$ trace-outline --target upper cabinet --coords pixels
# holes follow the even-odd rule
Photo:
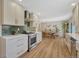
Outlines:
[[[2,13],[2,1],[0,0],[0,25],[1,25]]]
[[[3,4],[2,2],[3,9],[3,13],[1,14],[3,14],[3,18],[2,23],[4,25],[13,25],[24,26],[24,9],[21,5],[17,4],[14,0],[2,0]]]
[[[4,0],[3,5],[4,3],[3,8],[3,14],[4,12],[3,16],[3,20],[2,24],[9,25],[14,25],[15,23],[15,8],[14,4],[12,0]]]
[[[18,5],[16,5],[16,15],[15,19],[16,19],[15,23],[18,25],[21,24],[19,25],[24,25],[24,8]]]

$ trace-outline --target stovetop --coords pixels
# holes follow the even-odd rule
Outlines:
[[[23,31],[23,34],[34,34],[34,32],[29,32]]]

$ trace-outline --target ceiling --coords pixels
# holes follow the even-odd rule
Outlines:
[[[77,1],[78,0],[24,0],[20,3],[23,4],[24,7],[31,12],[33,12],[35,14],[39,15],[40,19],[51,19],[49,18],[53,19],[51,18],[61,17],[68,14],[69,15],[70,14],[72,10],[72,5],[71,7],[72,3],[73,3]]]

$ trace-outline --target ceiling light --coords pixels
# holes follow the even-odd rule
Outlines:
[[[21,2],[23,0],[18,0]]]

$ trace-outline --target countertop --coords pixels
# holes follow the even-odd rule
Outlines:
[[[28,36],[28,34],[17,34],[15,35],[8,35],[2,36],[2,38],[11,39],[12,38],[24,36]],[[34,32],[36,33],[32,33],[35,34],[42,33],[40,32]],[[31,33],[31,35],[32,35],[32,34]]]
[[[11,39],[12,38],[24,36],[29,36],[26,34],[17,34],[15,35],[10,35],[2,36],[2,38]]]
[[[66,34],[73,38],[77,41],[79,41],[79,34],[77,33],[68,33]]]

